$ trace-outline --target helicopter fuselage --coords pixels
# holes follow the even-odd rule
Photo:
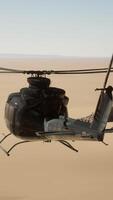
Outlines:
[[[104,136],[104,130],[112,107],[112,87],[110,85],[106,90],[106,92],[102,92],[102,95],[100,96],[101,100],[99,100],[94,118],[89,117],[93,119],[91,123],[91,119],[84,118],[80,119],[73,119],[68,117],[67,105],[69,100],[67,96],[65,96],[65,91],[60,88],[49,87],[50,81],[49,79],[42,77],[30,77],[28,80],[29,84],[30,84],[28,88],[23,88],[17,93],[13,93],[9,95],[6,105],[5,110],[5,114],[6,124],[11,133],[18,137],[22,139],[29,140],[49,141],[54,140],[73,140],[71,141],[80,140],[87,140],[98,141],[96,140],[102,141]],[[109,91],[110,86],[111,87],[111,91]]]

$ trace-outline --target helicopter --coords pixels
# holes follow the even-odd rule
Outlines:
[[[113,99],[112,94],[113,88],[111,85],[107,86],[108,79],[111,72],[113,72],[112,63],[113,65],[113,54],[112,56],[108,68],[83,69],[77,70],[39,70],[36,71],[30,70],[25,71],[23,70],[12,69],[0,67],[0,74],[6,73],[25,74],[30,75],[27,79],[29,86],[24,88],[21,88],[19,92],[9,94],[5,107],[5,119],[6,125],[10,133],[6,135],[1,139],[0,144],[0,148],[8,157],[11,151],[18,145],[25,143],[36,141],[50,142],[55,141],[59,142],[73,151],[78,152],[78,149],[74,148],[69,142],[70,141],[82,140],[89,141],[96,141],[101,142],[107,145],[104,141],[104,137],[105,133],[113,133],[113,128],[106,129],[107,122],[113,122],[113,106],[112,108]],[[88,74],[96,74],[99,73],[106,73],[104,83],[102,88],[96,88],[95,91],[100,91],[100,95],[97,104],[95,112],[87,117],[85,117],[78,119],[73,119],[68,116],[68,105],[69,97],[67,97],[64,89],[50,86],[51,80],[47,76],[54,74],[60,75],[61,74],[81,74],[79,75]],[[11,134],[21,139],[22,141],[16,143],[7,150],[1,145]]]

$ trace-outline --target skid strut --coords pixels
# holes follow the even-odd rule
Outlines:
[[[13,148],[14,149],[17,145],[30,142],[32,141],[22,141],[20,142],[19,142],[15,144],[7,151],[9,157],[10,154],[8,153],[11,152]]]
[[[27,141],[22,141],[15,144],[11,147],[8,151],[0,145],[0,149],[8,156],[10,156],[10,151],[11,153],[12,149],[14,149],[17,145],[30,142],[32,141],[29,141],[25,140]]]
[[[10,133],[5,136],[3,138],[0,142],[1,143],[9,136],[13,133]]]
[[[78,152],[78,150],[73,147],[69,142],[63,140],[59,140],[59,142],[72,150]]]

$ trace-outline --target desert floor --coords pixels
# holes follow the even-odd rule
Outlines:
[[[112,200],[113,198],[113,135],[108,134],[105,136],[105,140],[110,146],[105,146],[104,144],[97,142],[92,142],[78,141],[72,144],[79,149],[79,153],[76,153],[66,148],[57,142],[48,143],[36,142],[19,146],[13,151],[10,157],[8,157],[0,150],[0,200],[70,200],[96,200],[105,199]],[[64,88],[70,99],[68,108],[69,110],[69,115],[75,118],[86,116],[93,112],[94,112],[98,98],[99,92],[94,91],[96,87],[102,87],[105,75],[105,74],[101,75],[69,75],[51,76],[52,85]],[[55,57],[40,57],[28,58],[0,58],[0,67],[7,67],[19,69],[72,69],[106,67],[109,63],[109,59],[95,58],[91,58]],[[8,131],[5,125],[4,112],[5,103],[9,93],[16,92],[21,88],[27,86],[27,80],[26,82],[27,75],[20,74],[16,75],[0,74],[0,129],[1,137],[2,139],[2,133],[8,134]],[[13,135],[3,145],[7,148],[17,140]],[[112,75],[111,75],[109,83],[113,84]]]

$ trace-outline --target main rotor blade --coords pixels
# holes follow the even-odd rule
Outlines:
[[[54,72],[55,74],[55,72],[60,73],[64,73],[66,72],[69,73],[67,72],[71,73],[72,72],[73,73],[75,71],[76,72],[89,71],[94,71],[107,70],[107,68],[95,68],[91,69],[83,69],[79,70],[78,68],[78,70],[51,70],[50,73]],[[9,68],[0,67],[0,70],[9,71],[15,71],[13,72],[17,71],[22,72],[28,72],[24,70],[21,70]],[[41,71],[43,72],[47,72],[46,69],[45,71]],[[36,70],[36,72],[37,72],[37,71]],[[49,71],[48,70],[48,72],[49,72]]]
[[[91,69],[82,69],[78,70],[80,69],[74,70],[21,70],[6,68],[0,67],[0,73],[18,73],[29,74],[44,75],[56,74],[60,75],[61,74],[66,74],[64,75],[69,74],[93,74],[101,73],[105,73],[109,70],[106,68],[97,68],[93,69],[95,68]],[[110,72],[108,73],[113,72],[113,68],[110,67],[109,71]]]
[[[71,73],[76,72],[82,72],[86,71],[84,72],[95,71],[99,71],[103,70],[107,71],[108,68],[86,68],[88,69],[83,69],[69,70],[56,70],[55,72],[63,73],[67,72],[68,74],[68,72],[70,73],[73,72]],[[111,69],[113,69],[112,67]]]
[[[24,71],[16,69],[8,68],[0,67],[0,71],[1,70],[13,72],[22,72]]]
[[[69,72],[65,71],[61,72],[63,71],[55,71],[54,74],[94,74],[101,73],[105,73],[108,71],[106,70],[97,70],[99,71],[95,70],[96,71],[92,70],[94,71],[90,70],[89,71],[81,70],[83,71],[79,70],[81,71],[77,70],[78,71],[74,70],[72,71],[67,71]],[[112,72],[113,72],[113,70],[109,71]]]
[[[12,74],[17,73],[17,74],[21,73],[19,74],[25,73],[22,71],[0,71],[1,74],[7,74],[5,73],[9,74],[7,73]]]

